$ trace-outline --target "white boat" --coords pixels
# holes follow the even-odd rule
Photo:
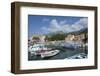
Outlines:
[[[59,53],[61,51],[57,50],[53,50],[51,51],[47,51],[43,53],[41,53],[41,58],[43,58],[53,56]]]
[[[42,44],[36,44],[34,45],[29,47],[28,49],[32,56],[34,53],[34,55],[38,55],[41,51],[42,50],[48,50],[48,48],[47,48]]]
[[[81,53],[77,54],[67,58],[65,58],[65,60],[68,59],[83,59],[87,58],[87,55],[84,53]]]
[[[61,51],[57,50],[53,50],[52,48],[48,48],[43,44],[36,44],[32,46],[31,46],[28,48],[30,53],[32,54],[30,55],[40,55],[41,57],[42,58],[56,55],[57,54]]]

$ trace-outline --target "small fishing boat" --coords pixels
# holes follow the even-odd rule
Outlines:
[[[41,44],[36,44],[34,45],[29,47],[28,50],[31,54],[31,55],[35,54],[33,55],[38,55],[42,52],[41,51],[43,52],[47,50],[48,50],[47,46],[46,48],[45,45]],[[49,49],[50,50],[50,47]]]
[[[61,51],[57,50],[53,50],[51,51],[47,51],[43,53],[41,53],[41,58],[43,58],[53,56],[59,53]]]
[[[34,45],[29,47],[29,51],[32,57],[32,55],[40,55],[41,57],[42,58],[56,55],[57,54],[61,51],[57,50],[55,50],[51,48],[47,48],[44,44],[36,44]]]
[[[65,60],[68,59],[83,59],[87,58],[87,54],[83,53],[78,53],[80,54],[77,54],[67,58],[65,58]]]

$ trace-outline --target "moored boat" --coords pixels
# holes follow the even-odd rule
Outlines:
[[[59,53],[61,51],[59,50],[54,50],[50,51],[47,51],[43,53],[41,53],[41,58],[43,58],[53,56]]]

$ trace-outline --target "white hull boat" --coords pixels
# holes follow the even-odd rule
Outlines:
[[[87,58],[87,55],[84,53],[81,53],[77,54],[67,58],[65,58],[65,60],[68,59],[82,59]]]
[[[36,44],[34,45],[29,47],[28,49],[32,56],[34,54],[35,55],[39,55],[40,54],[42,50],[48,50],[48,48],[47,48],[42,44]]]
[[[53,56],[59,53],[61,51],[57,50],[53,50],[51,51],[47,51],[43,53],[41,53],[41,58],[43,58]]]

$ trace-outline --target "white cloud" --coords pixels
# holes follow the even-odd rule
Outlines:
[[[50,20],[48,18],[44,18],[43,17],[42,22],[48,22]]]
[[[87,18],[83,18],[81,19],[72,25],[72,28],[75,30],[80,30],[80,29],[88,27],[88,19]]]
[[[60,26],[56,19],[53,19],[52,21],[51,19],[50,26],[52,29],[59,29],[60,27]]]
[[[87,18],[81,18],[80,20],[71,25],[67,24],[65,20],[63,20],[59,22],[55,19],[52,19],[50,22],[50,23],[49,27],[42,27],[42,31],[43,30],[46,32],[54,32],[59,31],[68,32],[75,31],[79,30],[83,28],[86,28],[88,24],[88,22]]]
[[[61,25],[65,25],[66,24],[66,20],[63,20],[58,23]]]

